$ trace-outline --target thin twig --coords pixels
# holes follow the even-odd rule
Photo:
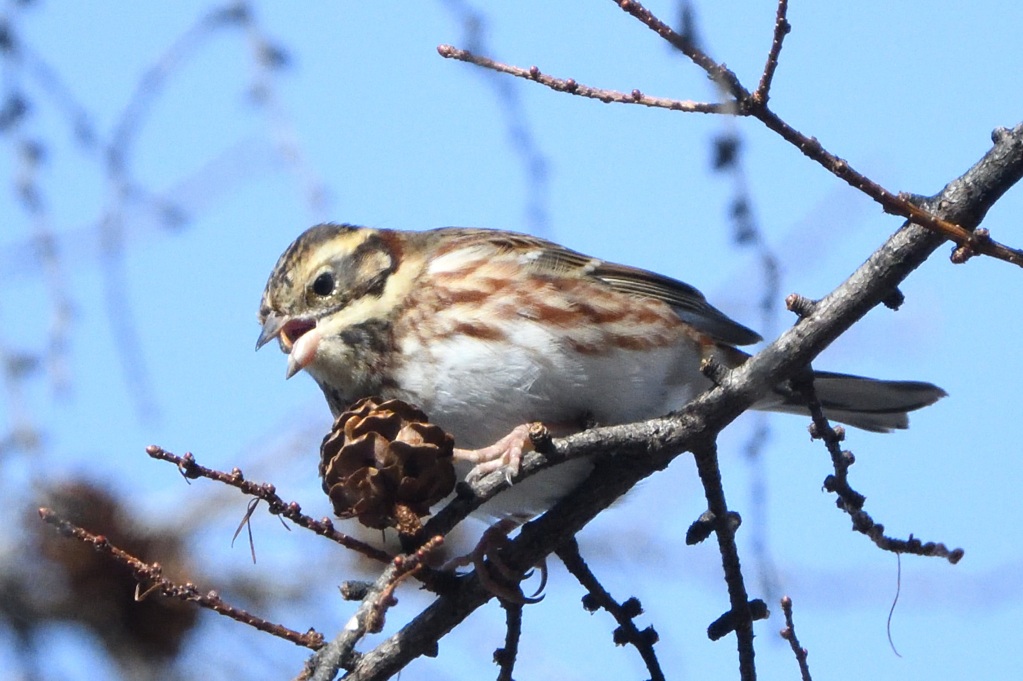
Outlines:
[[[504,646],[494,652],[494,660],[500,669],[497,681],[513,681],[514,668],[517,657],[521,633],[523,604],[500,599],[500,603],[506,614],[506,634]]]
[[[717,62],[686,36],[675,31],[667,24],[655,16],[640,3],[633,0],[613,0],[620,8],[633,16],[686,56],[702,69],[730,95],[739,103],[750,100],[750,93],[741,83],[736,74],[723,65]]]
[[[658,635],[652,626],[639,630],[633,619],[644,612],[639,600],[633,597],[620,604],[610,595],[589,568],[581,556],[577,541],[573,538],[560,546],[556,552],[568,570],[589,593],[583,599],[583,607],[591,612],[600,607],[612,615],[619,625],[614,634],[614,642],[619,645],[627,643],[635,647],[646,665],[653,681],[663,681],[665,677],[655,653],[653,646],[658,641]]]
[[[788,596],[781,597],[781,604],[785,622],[785,626],[779,633],[782,638],[788,641],[797,661],[800,671],[802,681],[813,681],[809,671],[807,659],[808,655],[807,650],[801,646],[795,631],[793,615],[792,599]]]
[[[94,534],[65,520],[49,508],[39,508],[39,515],[43,521],[53,526],[62,534],[92,546],[96,550],[109,556],[132,571],[137,581],[136,600],[140,601],[155,592],[164,596],[194,603],[237,621],[291,642],[297,645],[316,650],[324,646],[323,636],[312,629],[303,634],[255,616],[243,609],[232,606],[223,601],[214,590],[202,594],[194,583],[178,584],[163,576],[161,566],[156,563],[150,564],[115,546],[105,536]]]
[[[389,562],[394,558],[383,551],[342,533],[335,529],[332,521],[328,517],[317,520],[303,514],[297,502],[285,502],[276,492],[274,485],[267,483],[257,483],[246,480],[238,467],[227,473],[199,465],[191,453],[179,457],[155,445],[151,445],[146,448],[147,454],[153,458],[175,464],[186,479],[193,479],[202,477],[235,487],[245,494],[253,496],[266,502],[271,514],[281,516],[304,528],[379,562]]]
[[[740,523],[738,515],[728,510],[724,494],[717,457],[716,443],[712,440],[699,443],[692,449],[708,505],[708,512],[713,519],[731,606],[729,612],[714,623],[708,631],[708,635],[715,640],[732,631],[736,633],[739,658],[740,678],[744,681],[753,681],[756,677],[753,641],[753,622],[757,615],[766,616],[766,610],[752,604],[749,600],[741,570],[735,538],[735,531]]]
[[[856,462],[852,452],[842,449],[841,443],[845,437],[845,430],[841,427],[833,428],[825,416],[813,384],[812,371],[807,370],[792,380],[793,386],[803,397],[807,404],[812,420],[811,437],[823,440],[832,460],[834,474],[826,476],[824,488],[838,497],[838,506],[850,516],[854,530],[868,537],[880,548],[887,551],[947,559],[952,564],[957,564],[964,554],[964,550],[960,548],[949,550],[944,543],[922,542],[911,534],[905,540],[884,536],[884,525],[875,522],[863,508],[866,497],[852,488],[848,481],[848,470]]]
[[[499,72],[536,82],[556,91],[599,100],[605,103],[635,104],[678,111],[702,113],[729,113],[734,105],[730,103],[708,103],[653,97],[636,90],[627,93],[588,86],[571,79],[560,79],[544,74],[535,65],[527,69],[502,63],[449,45],[440,45],[437,49],[440,56],[473,64]]]
[[[335,639],[324,645],[306,664],[302,674],[312,681],[332,681],[340,669],[352,670],[362,658],[355,650],[355,646],[369,633],[376,633],[382,630],[386,611],[398,601],[392,595],[398,584],[422,570],[428,557],[442,545],[444,538],[437,536],[432,538],[412,554],[396,556],[366,592],[358,609]]]
[[[785,36],[792,30],[787,18],[787,0],[778,0],[778,5],[772,43],[759,84],[753,95],[754,100],[761,105],[766,105],[769,98],[769,92],[778,63],[780,53]]]

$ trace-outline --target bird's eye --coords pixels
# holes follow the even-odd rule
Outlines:
[[[317,276],[312,285],[312,291],[317,295],[325,297],[330,295],[334,291],[335,283],[333,275],[329,272],[324,272]]]

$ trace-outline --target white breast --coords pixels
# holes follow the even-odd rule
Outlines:
[[[638,351],[615,349],[601,355],[581,354],[566,346],[562,339],[532,320],[515,320],[504,326],[508,340],[489,340],[457,335],[427,344],[410,337],[401,347],[405,361],[395,377],[409,401],[421,406],[435,422],[453,434],[460,448],[478,448],[492,443],[520,424],[540,420],[552,427],[576,426],[575,431],[588,422],[610,425],[652,418],[682,406],[704,382],[699,372],[700,352],[689,344]]]

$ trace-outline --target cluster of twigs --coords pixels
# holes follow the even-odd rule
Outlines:
[[[786,0],[780,0],[766,63],[756,88],[750,91],[736,75],[634,0],[615,0],[619,7],[688,57],[725,89],[727,101],[702,103],[652,97],[641,92],[619,93],[545,75],[536,67],[509,66],[452,46],[440,46],[439,54],[539,83],[557,91],[612,102],[654,106],[684,112],[723,113],[754,118],[838,177],[875,199],[885,211],[906,218],[907,224],[888,239],[846,282],[820,301],[799,305],[800,321],[740,367],[729,372],[709,364],[705,370],[717,384],[678,413],[642,423],[596,429],[542,443],[524,459],[520,479],[569,458],[616,454],[601,461],[587,481],[545,514],[527,524],[501,550],[501,563],[522,574],[556,552],[587,591],[584,607],[607,609],[619,624],[613,640],[636,646],[653,679],[664,678],[652,647],[658,637],[652,628],[640,630],[633,621],[643,610],[634,598],[620,603],[611,598],[580,557],[573,537],[591,520],[642,479],[663,468],[683,452],[694,453],[708,508],[693,524],[686,538],[691,544],[716,535],[729,599],[729,608],[707,628],[713,640],[735,632],[741,679],[755,679],[753,622],[768,616],[765,602],[748,596],[734,538],[742,520],[727,505],[717,460],[716,435],[775,385],[802,376],[818,353],[875,306],[890,303],[899,283],[946,241],[953,241],[956,263],[978,253],[1023,266],[1023,253],[994,242],[986,230],[975,229],[987,210],[1023,173],[1023,126],[995,132],[993,149],[972,168],[933,198],[914,197],[884,189],[778,117],[768,106],[771,84],[789,26]],[[384,679],[393,675],[418,656],[435,654],[437,642],[468,615],[495,596],[477,572],[432,587],[438,596],[432,604],[372,650],[360,654],[354,650],[367,633],[379,631],[396,586],[407,577],[428,574],[428,559],[446,533],[471,512],[510,484],[499,472],[460,488],[458,496],[424,526],[421,537],[430,539],[398,556],[381,555],[333,530],[332,524],[303,517],[297,505],[284,503],[270,487],[246,482],[240,472],[220,473],[198,466],[193,459],[150,448],[150,455],[175,463],[186,477],[208,477],[266,501],[271,512],[387,563],[376,582],[355,590],[361,602],[350,622],[333,641],[322,644],[301,673],[302,679],[332,679],[343,668],[351,679]],[[815,434],[826,444],[835,470],[826,483],[857,528],[885,550],[946,558],[954,564],[962,555],[962,549],[949,550],[942,544],[888,538],[863,509],[864,497],[852,489],[847,480],[853,457],[841,449],[842,433],[826,422],[809,380],[798,385],[808,399]],[[164,582],[153,566],[139,565],[98,538],[62,524],[61,529],[132,566],[144,587],[226,612],[225,607]],[[522,619],[521,603],[506,603],[508,636],[495,656],[502,680],[512,678]],[[790,599],[781,601],[786,623],[782,634],[791,644],[803,678],[810,679],[805,652],[795,636]]]
[[[638,90],[626,93],[583,85],[570,78],[562,79],[543,74],[537,66],[526,68],[507,65],[450,45],[442,45],[437,49],[440,55],[536,82],[557,91],[597,99],[606,103],[637,104],[684,112],[732,114],[756,119],[837,177],[878,202],[886,213],[901,216],[933,231],[956,244],[951,258],[960,264],[975,255],[986,255],[1023,267],[1023,251],[1005,246],[993,240],[987,230],[976,230],[974,226],[964,226],[929,212],[916,204],[910,195],[888,190],[853,168],[843,159],[826,150],[819,141],[796,130],[768,108],[770,86],[777,67],[783,42],[791,27],[786,17],[788,0],[779,0],[772,42],[763,73],[755,91],[750,92],[734,72],[714,60],[685,36],[673,29],[638,2],[631,0],[614,0],[619,6],[688,57],[726,90],[731,99],[724,102],[694,102],[647,96]]]

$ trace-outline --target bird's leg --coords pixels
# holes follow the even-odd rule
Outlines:
[[[491,593],[505,601],[522,605],[536,603],[544,599],[541,594],[547,583],[547,568],[545,559],[537,566],[541,572],[540,587],[530,596],[525,596],[517,584],[532,575],[532,569],[523,575],[507,565],[499,554],[500,549],[509,544],[508,535],[522,524],[522,520],[512,517],[508,517],[499,521],[487,529],[474,549],[468,554],[454,558],[444,565],[443,569],[454,569],[458,567],[473,566],[483,586]]]

